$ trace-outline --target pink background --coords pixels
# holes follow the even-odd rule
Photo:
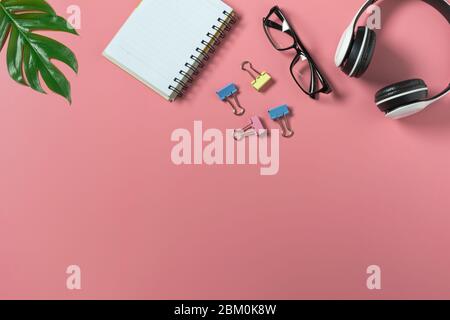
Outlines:
[[[266,0],[227,1],[240,15],[241,21],[184,100],[170,104],[103,58],[100,54],[139,1],[52,0],[51,4],[63,15],[70,4],[80,4],[82,11],[81,37],[57,34],[57,38],[73,48],[79,58],[80,70],[78,77],[63,67],[72,84],[74,104],[70,107],[58,95],[41,95],[11,81],[5,67],[5,50],[1,53],[0,166],[0,298],[127,298],[164,299],[246,298],[265,299],[340,298],[450,298],[450,196],[450,116],[448,98],[426,112],[402,122],[387,121],[373,104],[373,93],[386,84],[414,77],[425,78],[434,93],[446,86],[450,69],[449,25],[434,9],[419,1],[388,1],[383,4],[383,29],[378,32],[379,43],[371,68],[362,80],[349,79],[334,67],[334,52],[341,34],[362,1],[288,0],[276,2],[286,11],[294,26],[335,87],[335,94],[314,102],[299,92],[287,71],[291,58],[272,49],[262,30],[261,19],[275,2]],[[214,91],[231,80],[241,85],[241,103],[248,108],[248,115],[265,115],[268,107],[288,103],[296,113],[291,122],[296,132],[294,139],[281,141],[280,173],[274,177],[261,177],[257,166],[174,166],[170,159],[172,130],[179,128],[192,129],[194,120],[202,120],[205,128],[239,128],[246,120],[233,117],[228,108],[217,100]],[[248,59],[270,72],[277,82],[266,94],[257,94],[249,85],[249,76],[238,69],[241,62]],[[65,269],[73,263],[82,268],[82,291],[67,291]],[[382,267],[382,291],[366,290],[366,268],[373,263]]]

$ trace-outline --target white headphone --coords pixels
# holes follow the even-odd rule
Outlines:
[[[336,52],[335,61],[336,66],[349,76],[358,78],[363,75],[369,66],[375,50],[376,42],[376,33],[366,26],[355,28],[359,19],[366,10],[378,0],[368,0],[360,9],[342,36]],[[440,93],[432,98],[428,98],[428,88],[424,81],[420,79],[412,79],[390,85],[378,91],[375,96],[375,102],[379,109],[386,114],[386,117],[393,119],[401,119],[412,115],[424,110],[432,104],[447,95],[450,91],[450,85]],[[450,5],[447,0],[423,0],[439,11],[447,20],[450,25]]]

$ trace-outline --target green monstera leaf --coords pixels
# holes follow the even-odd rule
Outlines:
[[[34,31],[59,31],[71,33],[77,35],[76,31],[69,25],[65,19],[57,15],[51,6],[44,0],[0,0],[0,51],[7,45],[6,59],[8,71],[12,79],[19,83],[30,87],[38,92],[45,93],[40,81],[39,74],[49,89],[71,101],[71,89],[70,84],[62,72],[52,63],[52,59],[58,60],[66,64],[77,73],[78,69],[77,59],[72,51],[62,44],[50,38],[34,33]]]

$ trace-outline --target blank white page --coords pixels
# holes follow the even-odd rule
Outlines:
[[[143,0],[105,50],[104,56],[152,88],[165,98],[171,100],[176,96],[168,86],[178,87],[173,78],[181,79],[180,70],[187,71],[186,63],[194,64],[191,55],[199,57],[200,53],[196,52],[196,48],[204,48],[201,41],[210,39],[206,36],[208,32],[217,34],[212,28],[213,24],[219,27],[218,18],[225,19],[224,10],[230,14],[234,11],[220,0]]]

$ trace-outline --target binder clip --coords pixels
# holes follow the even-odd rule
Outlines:
[[[294,131],[290,128],[289,122],[287,118],[290,113],[289,109],[287,105],[282,105],[277,107],[276,107],[268,111],[270,116],[270,118],[276,122],[278,122],[282,130],[282,136],[286,138],[290,138],[294,135]]]
[[[237,96],[238,90],[237,86],[235,84],[231,83],[226,86],[218,91],[217,92],[218,97],[223,101],[227,102],[232,108],[235,115],[240,116],[244,114],[245,113],[245,109],[241,106]]]
[[[271,82],[272,78],[269,74],[265,71],[261,73],[254,68],[251,62],[247,61],[244,61],[241,66],[242,70],[243,70],[250,74],[250,76],[254,79],[251,83],[252,86],[259,92],[268,84]],[[247,67],[248,64],[248,69]]]
[[[247,126],[241,129],[235,130],[234,135],[234,139],[238,141],[240,141],[246,137],[257,135],[258,136],[264,136],[267,132],[259,117],[255,116],[251,117],[250,122]]]

